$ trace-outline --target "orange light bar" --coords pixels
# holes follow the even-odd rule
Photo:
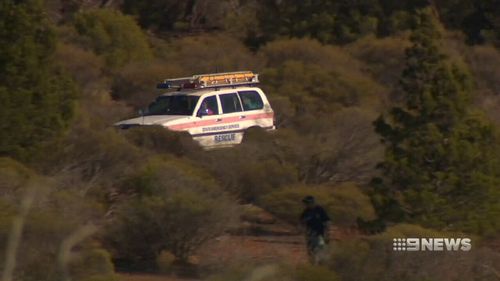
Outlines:
[[[205,74],[195,75],[191,77],[187,77],[172,79],[168,79],[161,83],[159,88],[181,88],[179,89],[188,88],[184,86],[187,84],[193,86],[189,88],[202,88],[232,86],[245,85],[258,83],[258,75],[250,71],[241,71],[237,72],[231,72],[221,73]]]

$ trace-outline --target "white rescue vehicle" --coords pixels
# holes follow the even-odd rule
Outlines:
[[[187,131],[201,146],[206,147],[230,146],[241,142],[245,131],[250,128],[259,127],[268,130],[274,130],[274,113],[263,90],[253,85],[258,83],[258,75],[248,71],[235,72],[195,75],[191,77],[168,79],[158,85],[158,88],[178,90],[161,95],[144,110],[139,117],[118,122],[114,125],[125,130],[133,126],[159,125],[173,131]]]

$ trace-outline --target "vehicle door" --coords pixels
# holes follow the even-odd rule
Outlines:
[[[243,125],[245,128],[256,127],[260,127],[266,129],[272,129],[274,124],[274,114],[269,105],[266,109],[265,103],[260,93],[254,90],[244,90],[238,92],[242,105],[244,111],[242,112],[241,117],[245,121]]]
[[[210,128],[210,130],[214,132],[213,140],[216,145],[228,145],[240,143],[242,139],[244,126],[240,123],[245,120],[242,114],[243,108],[242,110],[241,102],[236,92],[225,93],[217,94],[221,105],[220,124]]]
[[[196,120],[193,127],[189,131],[193,138],[197,141],[203,146],[210,146],[214,145],[214,136],[213,138],[215,128],[221,125],[222,119],[220,113],[220,108],[218,99],[216,95],[212,95],[210,96],[206,96],[201,99],[200,100],[196,108]]]

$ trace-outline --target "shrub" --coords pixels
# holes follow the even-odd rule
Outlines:
[[[483,95],[498,95],[500,92],[500,87],[498,81],[500,81],[500,70],[499,66],[500,62],[500,55],[497,49],[491,46],[476,46],[467,49],[464,53],[465,58],[473,74],[479,90]]]
[[[202,153],[202,149],[187,132],[173,132],[161,126],[144,126],[142,127],[134,128],[127,130],[124,134],[127,139],[136,146],[148,149],[155,153],[160,153],[171,154],[177,156],[185,156],[186,154],[197,153]]]
[[[82,43],[92,49],[96,54],[101,55],[105,58],[107,63],[113,68],[122,66],[129,62],[146,60],[152,58],[152,53],[147,39],[145,35],[132,17],[124,15],[117,10],[107,9],[99,9],[95,10],[91,10],[79,13],[75,17],[75,26],[83,41]]]
[[[259,50],[259,54],[266,63],[262,73],[264,89],[273,96],[288,97],[301,115],[305,113],[312,113],[317,116],[317,113],[331,112],[340,106],[364,105],[374,109],[380,106],[380,99],[386,89],[365,74],[363,70],[365,66],[342,49],[337,47],[321,45],[318,41],[307,39],[289,39],[271,42]]]
[[[112,87],[112,95],[114,99],[121,100],[137,109],[146,107],[151,102],[162,93],[155,87],[159,82],[169,78],[173,78],[178,77],[184,74],[182,69],[172,64],[161,61],[159,62],[140,62],[128,64],[118,71],[113,80]]]
[[[366,37],[355,42],[348,46],[347,49],[354,57],[365,63],[371,75],[380,83],[394,89],[399,86],[399,78],[405,66],[405,50],[410,44],[409,40],[402,36],[396,37],[389,37],[381,39],[377,39],[374,37]]]
[[[219,29],[223,26],[223,20],[230,11],[230,7],[240,4],[234,3],[228,3],[227,1],[209,0],[197,1],[192,3],[190,2],[170,0],[153,0],[146,2],[140,2],[129,0],[124,0],[122,7],[124,11],[137,17],[141,25],[145,28],[163,32],[174,31],[193,31]]]
[[[111,255],[107,251],[100,249],[92,249],[90,250],[84,251],[81,255],[71,262],[71,274],[74,280],[83,281],[113,281],[118,280],[114,273],[114,266],[111,260]]]
[[[66,72],[71,75],[78,84],[81,91],[77,111],[78,113],[76,123],[86,122],[90,123],[91,127],[102,129],[107,128],[114,122],[130,113],[130,108],[126,107],[124,102],[114,101],[110,94],[110,88],[111,80],[105,73],[104,69],[105,67],[103,59],[92,52],[81,48],[72,44],[59,44],[57,50],[56,56],[63,66]]]
[[[65,137],[47,146],[44,152],[37,156],[36,166],[45,173],[57,175],[58,179],[64,183],[81,189],[81,192],[88,192],[94,195],[103,196],[115,186],[114,182],[131,172],[142,166],[142,159],[144,151],[128,142],[116,129],[112,128],[100,130],[94,130],[82,124],[79,126],[75,126]]]
[[[76,280],[84,280],[98,276],[113,278],[113,269],[106,252],[97,245],[88,242],[90,237],[94,234],[96,228],[92,223],[102,215],[102,210],[99,204],[82,195],[81,191],[69,186],[63,185],[54,178],[45,178],[9,159],[0,158],[0,188],[2,196],[0,198],[0,237],[2,242],[0,248],[6,255],[7,262],[10,266],[2,269],[12,273],[11,278],[22,280],[46,280],[65,279],[75,277]],[[84,271],[77,268],[85,267]]]
[[[124,188],[134,195],[117,208],[113,222],[105,235],[107,243],[117,252],[115,258],[121,259],[127,268],[157,268],[156,260],[161,251],[167,250],[185,263],[198,247],[208,240],[222,234],[226,228],[230,226],[233,219],[237,217],[235,206],[227,195],[216,186],[214,181],[202,174],[185,163],[179,163],[181,160],[171,161],[157,160],[153,161],[143,170],[138,172],[130,178],[126,180]]]
[[[262,130],[256,129],[245,132],[243,143],[230,149],[210,151],[204,154],[192,155],[193,161],[199,163],[209,171],[220,181],[222,186],[228,191],[237,196],[245,202],[251,202],[255,201],[257,197],[270,192],[280,187],[297,182],[297,171],[293,163],[286,161],[286,157],[279,147],[275,145],[272,135]]]
[[[175,262],[177,258],[171,253],[167,251],[161,251],[159,255],[157,256],[156,261],[157,266],[160,273],[170,273],[173,271],[174,267],[174,262]]]
[[[303,265],[296,268],[294,275],[294,280],[299,281],[335,281],[340,280],[338,276],[332,271],[325,267],[309,265]]]
[[[272,264],[270,265],[247,265],[236,268],[228,269],[223,273],[212,276],[207,280],[212,281],[241,281],[245,280],[274,281],[335,281],[340,280],[334,272],[325,267],[309,265],[300,265],[296,268],[292,268],[288,265],[278,265]]]
[[[473,247],[471,252],[463,253],[439,252],[398,252],[392,250],[392,239],[403,237],[459,237],[470,236],[459,233],[444,232],[423,228],[417,225],[402,224],[389,227],[386,232],[374,236],[338,241],[332,248],[332,257],[330,261],[330,268],[336,272],[342,280],[348,281],[363,280],[371,281],[380,280],[406,280],[410,281],[425,280],[440,280],[444,281],[459,280],[495,280],[495,273],[498,269],[499,257],[491,250],[480,247],[478,239],[472,236]]]
[[[375,215],[368,196],[363,193],[355,184],[346,183],[338,186],[297,186],[286,188],[272,192],[260,198],[259,203],[266,209],[275,214],[279,217],[293,223],[298,223],[300,215],[303,209],[302,199],[307,195],[311,195],[315,197],[320,205],[324,207],[331,218],[333,224],[346,227],[351,227],[356,225],[357,218],[369,219],[373,219]]]
[[[329,183],[336,184],[349,181],[364,184],[368,183],[374,174],[377,163],[383,158],[383,148],[373,129],[372,122],[374,116],[372,112],[358,108],[345,108],[327,116],[321,116],[319,120],[310,116],[298,119],[295,125],[297,132],[294,138],[283,140],[293,147],[299,173],[299,179],[305,182],[313,184]]]
[[[209,35],[204,35],[184,37],[174,41],[170,45],[160,56],[164,58],[168,63],[184,70],[183,75],[190,75],[202,73],[207,73],[242,70],[254,70],[260,65],[259,60],[238,40],[228,36],[211,34]]]

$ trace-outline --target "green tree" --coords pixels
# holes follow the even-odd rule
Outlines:
[[[7,0],[0,3],[0,64],[0,117],[2,121],[0,125],[0,155],[7,155],[25,158],[44,141],[55,136],[66,127],[73,114],[73,106],[76,90],[73,82],[53,61],[56,39],[50,23],[46,19],[41,2],[36,0],[18,1]]]
[[[439,45],[440,31],[430,10],[423,10],[418,13],[418,23],[411,37],[413,46],[406,50],[406,68],[403,72],[401,82],[402,89],[405,94],[406,103],[402,106],[393,108],[387,117],[380,117],[375,123],[377,132],[382,136],[386,149],[385,160],[379,165],[384,178],[375,178],[373,200],[380,216],[387,220],[400,220],[404,219],[432,227],[451,228],[482,233],[492,233],[499,230],[498,216],[500,211],[499,199],[500,193],[497,187],[499,182],[498,165],[495,155],[495,136],[493,128],[487,120],[470,106],[470,88],[467,84],[468,76],[442,54]]]
[[[362,35],[375,32],[377,28],[377,18],[374,16],[379,13],[380,6],[375,0],[367,1],[287,1],[260,1],[259,24],[261,28],[263,41],[268,41],[280,36],[305,37],[310,37],[315,38],[324,43],[347,43],[353,41]]]
[[[83,44],[91,48],[95,53],[104,57],[109,66],[114,67],[120,67],[130,62],[143,61],[152,58],[152,53],[146,36],[131,16],[124,15],[118,11],[110,9],[99,9],[79,13],[75,16],[75,27],[83,40]]]
[[[458,29],[464,32],[467,38],[467,42],[471,44],[479,44],[490,41],[498,45],[500,38],[500,33],[499,29],[500,25],[500,16],[499,12],[500,2],[497,0],[485,0],[481,1],[465,0],[437,0],[433,1],[436,8],[439,12],[441,19],[448,28]]]

